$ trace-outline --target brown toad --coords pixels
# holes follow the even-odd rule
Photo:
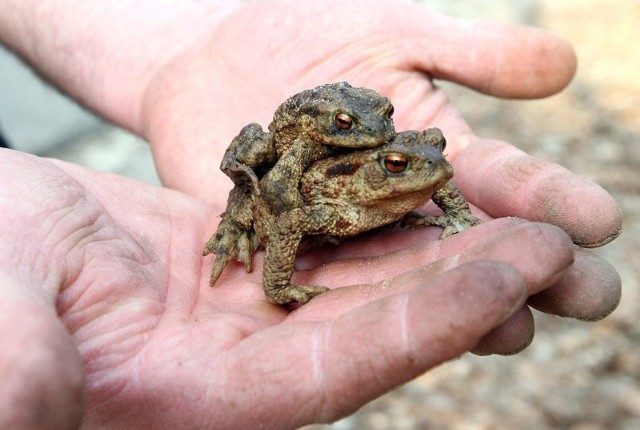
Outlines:
[[[226,151],[220,169],[235,180],[239,174],[240,184],[244,185],[248,174],[255,182],[267,172],[277,167],[283,177],[276,183],[288,191],[296,190],[303,172],[315,161],[327,157],[336,148],[364,149],[377,147],[392,140],[396,134],[392,120],[393,106],[389,100],[371,89],[354,87],[344,81],[324,85],[298,93],[288,99],[275,110],[273,121],[268,126],[268,132],[264,132],[259,124],[253,123],[244,127]],[[284,200],[280,203],[286,208],[297,205],[299,196],[296,192],[288,192],[281,196],[279,190],[273,190],[273,200]],[[288,160],[280,160],[285,154]],[[292,200],[287,205],[285,199]]]
[[[398,133],[393,141],[378,148],[351,152],[318,161],[305,171],[298,187],[303,201],[301,205],[276,214],[262,192],[252,194],[253,224],[253,241],[266,249],[263,273],[263,286],[267,297],[272,303],[285,304],[292,302],[304,303],[328,289],[321,286],[291,285],[295,257],[298,251],[328,241],[335,242],[371,229],[400,221],[408,216],[412,224],[437,225],[445,227],[442,238],[480,222],[470,212],[468,204],[450,181],[454,171],[442,153],[446,142],[440,130],[434,128],[423,132],[411,131]],[[445,214],[438,217],[427,217],[414,211],[432,198]],[[269,171],[259,183],[260,190],[270,187],[273,179]]]
[[[395,131],[392,119],[393,107],[389,100],[370,89],[353,87],[347,83],[342,82],[324,85],[300,92],[287,100],[277,109],[266,133],[260,125],[253,123],[244,127],[234,139],[224,155],[221,168],[236,184],[229,196],[226,210],[218,230],[204,246],[203,255],[214,253],[218,256],[211,275],[211,285],[215,282],[227,261],[236,257],[251,271],[251,257],[255,243],[251,236],[253,214],[252,205],[252,194],[258,191],[258,182],[267,171],[273,178],[259,189],[274,215],[304,204],[297,188],[303,173],[313,162],[327,157],[341,148],[361,149],[377,147],[393,139]]]

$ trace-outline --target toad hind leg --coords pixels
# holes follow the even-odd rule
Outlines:
[[[217,230],[205,245],[202,252],[203,256],[213,253],[217,256],[212,270],[209,283],[212,287],[219,277],[227,263],[234,257],[243,264],[246,272],[251,272],[252,268],[252,256],[257,246],[255,239],[252,232],[245,229],[234,221],[223,214],[223,218]]]
[[[295,258],[302,238],[308,234],[324,234],[330,226],[334,224],[335,213],[332,207],[325,205],[313,205],[287,211],[277,218],[273,226],[273,232],[270,236],[266,245],[266,250],[263,273],[263,286],[267,299],[272,303],[281,305],[293,302],[306,303],[314,297],[329,290],[326,286],[291,285],[291,280],[294,270]]]
[[[253,184],[250,170],[245,170],[247,175],[238,175],[236,184],[229,194],[226,211],[222,215],[222,219],[216,231],[206,243],[202,252],[203,257],[214,252],[216,258],[210,277],[210,286],[214,285],[227,263],[233,258],[243,263],[247,272],[252,271],[252,256],[258,245],[252,228],[253,218],[253,200],[259,192]]]

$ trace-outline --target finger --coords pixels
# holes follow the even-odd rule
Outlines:
[[[414,37],[406,38],[409,42],[404,51],[416,68],[424,71],[433,77],[456,82],[490,95],[513,98],[537,98],[557,93],[571,81],[576,69],[576,58],[572,48],[568,43],[542,30],[486,21],[460,19],[448,17],[423,9],[412,14],[403,15],[402,23],[403,27],[402,35],[409,33]]]
[[[430,265],[400,275],[390,281],[383,281],[377,284],[340,288],[316,298],[290,316],[290,320],[319,320],[327,317],[328,313],[345,313],[359,305],[407,290],[413,286],[411,280],[420,277],[427,278],[443,274],[451,267],[471,261],[504,261],[518,269],[525,280],[530,294],[557,283],[572,266],[574,248],[567,235],[558,228],[550,225],[536,225],[517,220],[497,220],[475,228],[476,232],[475,240],[458,235],[448,239],[450,246],[447,252],[463,252],[437,261]],[[481,355],[496,354],[508,355],[517,353],[527,347],[532,340],[534,331],[534,322],[526,305],[522,310],[498,327],[475,347],[474,352]],[[420,254],[415,252],[402,252],[381,258],[386,260],[384,266],[378,269],[391,271],[412,266],[412,257]],[[492,235],[490,240],[478,241],[478,236],[486,236],[490,229],[512,222],[512,228]],[[573,306],[579,308],[582,299],[575,299]],[[583,270],[581,275],[588,278],[591,271]],[[366,274],[373,272],[370,267]]]
[[[512,219],[503,219],[485,223],[441,241],[436,241],[416,246],[410,246],[400,251],[373,259],[368,258],[347,260],[326,264],[314,270],[298,273],[297,280],[304,284],[325,285],[336,289],[320,295],[290,316],[295,319],[310,319],[327,318],[327,311],[333,315],[346,312],[364,304],[390,295],[408,291],[412,278],[426,278],[439,275],[459,265],[470,262],[491,260],[505,262],[517,269],[526,282],[529,294],[534,294],[555,283],[574,260],[574,248],[568,236],[559,228],[546,224],[538,224]]]
[[[531,297],[528,303],[533,307],[543,312],[564,317],[569,317],[587,321],[593,321],[601,319],[610,314],[619,304],[621,297],[621,278],[615,269],[603,259],[585,250],[577,249],[576,254],[577,258],[573,266],[569,268],[558,284]]]
[[[534,336],[535,326],[532,313],[528,306],[524,305],[511,316],[511,317],[484,336],[471,352],[478,355],[488,355],[492,354],[507,355],[513,355],[525,349],[532,341]]]
[[[257,405],[264,392],[255,388],[286,385],[288,396],[270,409],[256,408],[251,411],[267,427],[294,427],[311,422],[328,422],[345,415],[392,388],[413,378],[432,367],[463,353],[476,344],[480,338],[522,305],[526,291],[522,277],[511,266],[494,262],[475,262],[458,267],[445,275],[426,278],[413,278],[408,292],[396,295],[365,305],[337,318],[316,323],[286,323],[247,339],[231,352],[236,359],[225,360],[231,367],[223,371],[240,386],[233,387],[248,396],[243,400]],[[236,372],[251,376],[251,380],[235,378]],[[296,422],[282,422],[285,416],[295,417]],[[274,366],[264,366],[266,362],[281,364]]]
[[[561,166],[532,157],[510,145],[499,141],[483,139],[468,145],[457,157],[454,164],[456,169],[455,182],[468,200],[493,217],[515,216],[534,221],[539,221],[557,225],[567,232],[576,244],[585,247],[595,247],[603,245],[614,239],[620,234],[622,227],[622,214],[613,197],[597,184],[585,178],[579,177]]]
[[[621,296],[621,280],[615,269],[603,259],[576,246],[576,258],[573,264],[565,271],[557,284],[530,297],[527,302],[528,305],[549,314],[589,321],[601,319],[610,314],[618,306]],[[471,352],[481,355],[495,354],[508,355],[518,353],[527,347],[533,339],[534,331],[534,321],[528,306],[523,306],[523,308],[487,335],[481,341]]]
[[[0,355],[0,373],[2,381],[0,389],[0,428],[37,428],[48,429],[77,428],[80,424],[83,414],[84,380],[82,362],[71,338],[54,312],[36,292],[27,292],[24,287],[5,274],[0,273],[0,333],[2,333],[2,351]],[[0,254],[0,266],[2,263],[2,254]]]

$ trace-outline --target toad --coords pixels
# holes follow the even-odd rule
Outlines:
[[[265,198],[266,193],[258,192],[251,194],[253,225],[250,241],[266,249],[263,272],[263,288],[269,301],[276,304],[304,303],[328,289],[323,286],[291,285],[295,256],[300,251],[327,241],[336,243],[345,238],[382,226],[405,221],[414,225],[436,225],[444,227],[443,238],[476,224],[480,221],[472,215],[465,199],[450,181],[453,176],[453,169],[442,153],[446,142],[440,130],[433,128],[422,132],[410,131],[398,133],[393,141],[378,148],[345,153],[315,162],[304,173],[299,183],[299,192],[303,203],[278,214]],[[442,216],[429,217],[414,210],[432,199],[444,212]],[[271,181],[279,179],[269,172],[260,180],[259,187],[261,191],[272,186]],[[241,252],[252,254],[256,247]]]
[[[217,259],[211,277],[211,284],[215,282],[227,261],[237,257],[245,266],[247,271],[251,271],[251,255],[256,244],[251,235],[253,214],[252,205],[252,194],[256,192],[263,194],[263,203],[268,204],[275,215],[304,204],[297,188],[303,173],[313,162],[327,157],[343,148],[360,149],[377,147],[392,140],[395,135],[394,125],[392,120],[393,106],[387,98],[370,89],[354,87],[344,81],[324,85],[297,93],[278,107],[266,133],[256,122],[245,126],[231,143],[222,160],[221,170],[231,178],[235,185],[229,196],[226,210],[217,231],[205,245],[202,255],[217,254]],[[258,188],[258,182],[267,171],[272,179]]]

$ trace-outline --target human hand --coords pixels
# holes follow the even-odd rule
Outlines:
[[[291,0],[218,0],[159,3],[152,0],[122,0],[100,3],[76,2],[71,6],[48,0],[0,0],[5,14],[0,15],[0,39],[64,91],[103,116],[148,138],[152,146],[157,167],[166,185],[209,200],[218,211],[225,205],[221,198],[232,185],[218,169],[222,153],[241,127],[252,121],[267,125],[277,105],[296,91],[332,81],[349,80],[352,84],[374,88],[392,99],[395,105],[398,130],[439,125],[447,135],[449,156],[458,170],[456,181],[469,200],[493,217],[513,215],[560,225],[581,246],[598,246],[618,236],[622,217],[614,200],[599,187],[551,164],[534,159],[501,142],[481,140],[475,136],[430,78],[449,80],[497,97],[526,98],[544,97],[562,89],[573,76],[576,60],[567,43],[538,30],[444,17],[408,0],[357,0],[348,3],[331,0],[301,5]],[[44,25],[41,16],[56,16]]]
[[[163,183],[212,202],[216,210],[222,210],[224,203],[221,198],[232,184],[218,169],[222,154],[233,137],[249,122],[269,123],[276,107],[294,92],[331,81],[348,80],[354,85],[374,88],[391,99],[395,105],[397,130],[441,127],[448,141],[447,152],[456,169],[455,182],[471,202],[492,217],[514,216],[556,224],[568,232],[577,244],[588,247],[604,244],[619,235],[622,216],[613,199],[599,187],[553,164],[537,160],[506,144],[476,137],[430,78],[447,79],[498,97],[543,97],[559,91],[570,81],[575,69],[575,57],[568,44],[541,31],[493,23],[453,19],[435,13],[411,1],[354,1],[346,8],[342,1],[323,1],[299,7],[290,0],[246,2],[214,29],[211,36],[177,58],[151,80],[143,105],[139,131],[150,140]]]
[[[270,122],[276,107],[295,92],[329,82],[348,80],[354,85],[374,88],[392,100],[396,107],[395,119],[398,130],[410,128],[421,129],[433,125],[443,128],[449,142],[449,155],[454,158],[474,138],[466,124],[448,102],[445,93],[434,86],[431,78],[447,79],[498,97],[543,97],[561,90],[573,76],[576,62],[571,49],[565,42],[540,31],[499,24],[452,19],[435,13],[411,1],[365,0],[350,2],[347,10],[343,2],[325,1],[299,7],[291,0],[248,1],[211,30],[211,35],[175,59],[152,79],[146,91],[139,122],[134,128],[150,140],[163,179],[168,185],[217,202],[215,187],[230,188],[230,183],[218,170],[219,161],[232,138],[248,123],[257,122],[265,126]]]
[[[614,199],[599,186],[556,165],[532,157],[506,143],[476,137],[430,78],[449,79],[493,96],[531,98],[551,95],[566,86],[575,71],[575,55],[566,43],[539,30],[443,17],[411,1],[353,1],[347,6],[339,1],[316,2],[301,8],[289,0],[247,2],[223,22],[199,45],[178,58],[159,74],[146,91],[142,129],[151,142],[160,175],[166,184],[211,202],[213,215],[224,211],[224,196],[232,184],[217,168],[222,154],[234,135],[248,122],[268,124],[277,105],[297,91],[327,82],[345,80],[378,90],[395,104],[397,130],[440,126],[448,140],[447,152],[456,172],[454,181],[470,203],[488,219],[512,216],[554,224],[565,230],[576,244],[585,247],[600,246],[618,236],[623,218]],[[589,320],[603,317],[615,308],[620,296],[620,279],[612,267],[583,249],[576,249],[574,268],[554,287],[529,302],[547,312]],[[523,308],[524,317],[508,331],[514,338],[497,349],[510,353],[515,344],[524,345],[533,333],[533,323],[527,308]],[[360,251],[343,245],[341,255],[331,254],[333,259],[361,255]],[[594,308],[589,300],[583,301],[586,293],[600,296],[603,305]],[[464,236],[471,243],[482,238],[476,228]],[[378,253],[396,250],[406,244],[393,242]]]
[[[377,396],[472,348],[486,353],[520,348],[525,337],[503,336],[528,318],[521,310],[525,299],[570,276],[575,251],[567,235],[556,227],[511,219],[491,221],[443,242],[425,239],[438,234],[435,228],[391,233],[398,252],[335,262],[300,272],[301,278],[326,285],[345,285],[316,298],[292,313],[265,300],[260,285],[261,258],[257,257],[255,272],[246,275],[237,264],[213,289],[208,286],[209,265],[198,253],[213,224],[205,203],[180,192],[145,185],[126,178],[0,149],[0,273],[0,327],[4,352],[0,356],[3,384],[0,394],[0,427],[74,428],[83,415],[83,391],[86,399],[83,424],[88,428],[293,428],[311,422],[327,422],[348,414]],[[604,304],[595,296],[578,304],[578,310],[588,302],[602,313]],[[360,240],[377,246],[381,243],[372,236]],[[598,287],[585,292],[598,294]]]

